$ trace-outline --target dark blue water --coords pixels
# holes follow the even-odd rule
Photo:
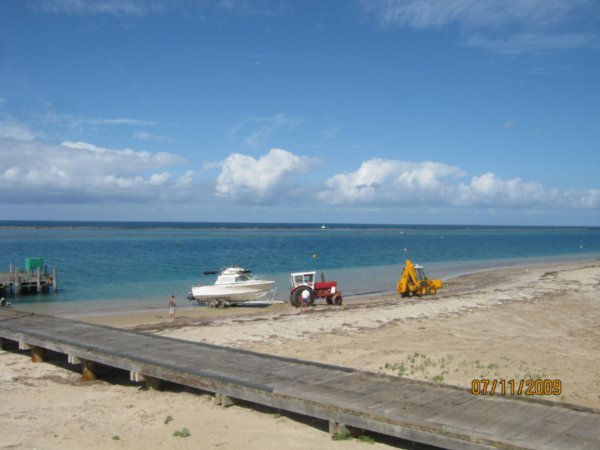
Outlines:
[[[323,229],[321,224],[271,224],[100,222],[22,222],[0,221],[0,271],[8,271],[10,263],[23,269],[25,257],[43,257],[48,267],[58,266],[60,293],[45,296],[19,297],[18,303],[85,301],[158,301],[173,293],[182,299],[193,283],[212,281],[201,276],[202,272],[236,264],[252,269],[254,274],[277,279],[279,288],[277,298],[286,298],[289,287],[288,273],[309,270],[325,271],[328,279],[337,279],[345,293],[357,293],[393,290],[405,257],[424,265],[433,275],[447,277],[479,268],[510,264],[525,260],[551,260],[561,257],[576,259],[596,258],[600,253],[600,228],[443,226],[411,226],[328,224]]]

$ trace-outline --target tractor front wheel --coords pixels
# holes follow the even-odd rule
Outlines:
[[[334,304],[338,306],[342,305],[342,300],[343,302],[342,296],[340,294],[336,294],[333,299]]]
[[[436,288],[432,286],[433,287],[430,287],[428,292],[431,296],[435,295],[437,291],[436,292]]]

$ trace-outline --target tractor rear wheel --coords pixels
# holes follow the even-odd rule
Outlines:
[[[342,296],[340,294],[336,294],[333,299],[334,304],[339,306],[342,305],[342,300],[343,302]]]
[[[327,296],[326,301],[326,302],[328,305],[332,305],[333,303],[333,301],[332,296]]]
[[[309,292],[309,296],[307,304],[309,306],[313,306],[315,299],[315,295],[314,291],[310,288],[306,286],[300,287],[295,290],[292,295],[292,304],[296,307],[302,306],[302,294],[305,290]]]
[[[427,288],[426,286],[422,286],[420,289],[419,293],[421,296],[425,296],[427,293]]]

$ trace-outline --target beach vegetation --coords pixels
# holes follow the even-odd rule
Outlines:
[[[273,418],[275,419],[278,419],[282,417],[282,414],[280,412],[276,412],[278,413],[273,414]]]
[[[357,437],[357,440],[360,442],[366,443],[373,444],[376,442],[374,438],[372,436],[366,435],[361,435]]]
[[[173,436],[178,437],[185,438],[190,436],[190,433],[188,429],[187,428],[183,428],[182,430],[175,431],[173,434]]]
[[[349,440],[352,438],[351,437],[350,433],[346,432],[338,432],[331,436],[332,440],[337,441]]]
[[[173,417],[169,415],[165,417],[164,423],[165,425],[169,424],[172,420],[173,422]]]
[[[442,383],[444,380],[444,376],[440,374],[441,375],[436,375],[431,378],[432,381],[436,383]]]
[[[113,435],[112,438],[112,440],[117,441],[121,440],[119,439],[121,438],[117,435]]]

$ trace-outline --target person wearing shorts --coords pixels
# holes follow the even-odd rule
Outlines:
[[[175,297],[176,296],[172,295],[169,300],[168,306],[169,310],[169,317],[172,321],[175,317],[176,303]]]
[[[310,296],[310,291],[307,289],[306,289],[302,291],[301,296],[301,309],[306,308],[308,305],[309,300]]]

